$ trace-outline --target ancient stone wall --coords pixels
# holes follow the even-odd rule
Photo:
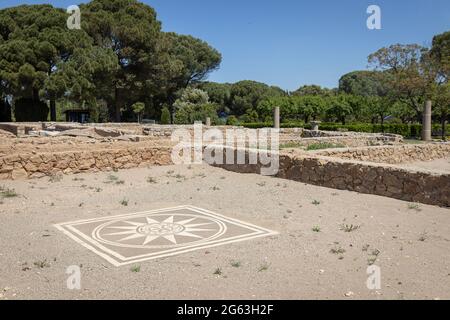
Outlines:
[[[342,151],[344,155],[353,156],[351,160],[334,157],[339,151],[326,150],[319,153],[282,153],[280,157],[279,170],[276,176],[282,178],[338,189],[343,189],[395,198],[403,200],[450,207],[450,174],[435,173],[428,171],[420,171],[398,167],[394,165],[357,161],[353,159],[365,159],[366,154],[383,159],[385,153],[386,160],[393,156],[399,159],[411,159],[414,153],[418,154],[413,160],[449,155],[449,144],[430,144],[424,145],[385,147],[372,147],[358,150],[352,154]],[[172,148],[168,146],[157,146],[135,147],[53,152],[30,152],[0,157],[0,179],[11,179],[32,178],[63,173],[67,174],[85,172],[105,171],[151,165],[167,165],[172,164],[171,155]],[[217,165],[229,170],[245,173],[260,173],[261,165]],[[226,148],[226,152],[236,152],[231,148]]]
[[[387,164],[379,164],[350,160],[346,160],[328,157],[288,154],[280,154],[278,177],[331,188],[354,191],[364,193],[390,197],[403,200],[448,207],[450,206],[450,174],[435,173],[427,171],[420,171],[402,168]],[[215,165],[234,172],[247,173],[261,173],[261,164],[251,165],[236,165]],[[229,148],[226,152],[236,152]]]
[[[391,146],[377,146],[369,148],[354,148],[343,150],[326,150],[315,152],[316,155],[335,157],[342,159],[366,161],[381,163],[397,164],[414,161],[426,161],[446,157],[450,157],[450,143],[430,143],[426,144],[407,145]]]
[[[151,165],[167,165],[172,163],[171,158],[171,147],[149,147],[146,148],[110,149],[85,151],[63,152],[12,155],[0,158],[0,179],[18,179],[39,177],[61,173],[67,174],[74,173],[86,172],[107,171],[115,169],[123,169]]]

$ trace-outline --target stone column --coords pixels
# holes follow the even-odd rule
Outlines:
[[[279,129],[280,127],[280,107],[275,107],[274,112],[274,127],[275,129]]]
[[[206,126],[211,126],[211,121],[210,117],[206,117]]]
[[[432,102],[428,99],[425,104],[423,112],[422,131],[422,140],[425,141],[431,141],[431,116],[432,110],[431,112]]]
[[[318,121],[311,121],[311,124],[312,130],[316,132],[319,131],[319,124],[322,122]]]

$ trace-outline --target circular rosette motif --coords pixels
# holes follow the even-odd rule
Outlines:
[[[202,215],[188,214],[167,214],[160,213],[137,217],[127,217],[107,222],[98,226],[92,231],[92,238],[100,243],[121,247],[134,248],[168,248],[209,242],[219,237],[225,233],[226,229],[226,225],[221,221],[212,217]]]

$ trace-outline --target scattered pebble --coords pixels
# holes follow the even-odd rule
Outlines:
[[[345,296],[348,297],[354,296],[354,292],[350,291],[349,290],[346,294],[345,292]]]

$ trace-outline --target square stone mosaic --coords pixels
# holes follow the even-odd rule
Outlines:
[[[179,207],[168,208],[128,214],[68,222],[54,225],[72,239],[105,259],[114,265],[119,266],[159,258],[171,256],[187,252],[265,236],[277,234],[273,231],[215,213],[207,210],[191,206],[177,206]]]

